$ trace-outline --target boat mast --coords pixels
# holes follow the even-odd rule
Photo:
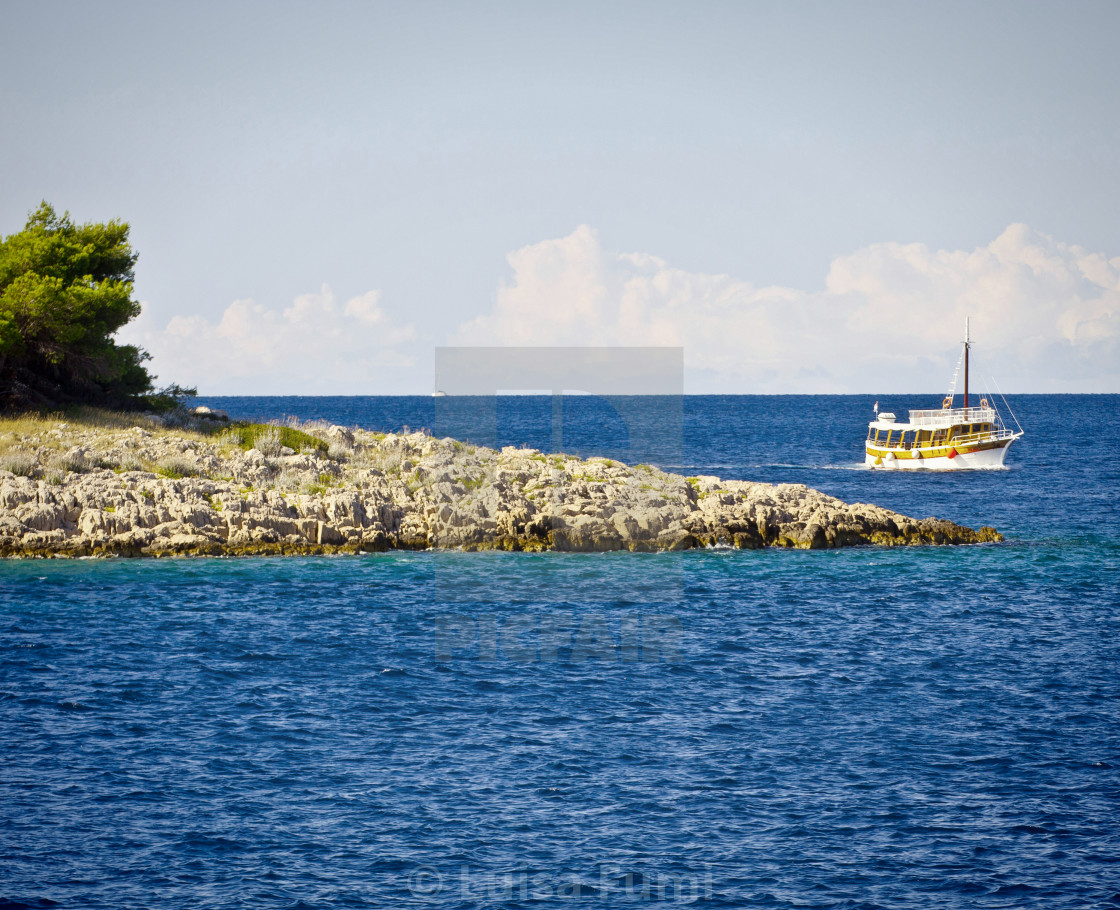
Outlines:
[[[969,317],[966,316],[966,327],[964,343],[964,378],[963,405],[966,410],[969,406],[969,387],[968,383],[969,373],[969,349],[970,345],[969,332]]]

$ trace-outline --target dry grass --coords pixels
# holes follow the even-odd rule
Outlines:
[[[335,440],[329,443],[328,455],[332,460],[339,461],[347,461],[353,456],[354,448],[348,444],[341,440]]]
[[[74,409],[65,413],[9,415],[0,415],[0,444],[6,441],[11,444],[13,437],[44,436],[55,430],[63,430],[67,440],[78,434],[92,438],[107,437],[116,432],[139,427],[156,436],[178,436],[200,441],[212,441],[211,433],[201,431],[197,426],[168,427],[146,415],[135,413],[125,413],[85,407]]]
[[[380,452],[377,445],[350,447],[340,440],[324,440],[305,431],[326,429],[325,422],[306,424],[239,424],[229,427],[164,426],[160,421],[141,414],[125,414],[86,408],[59,413],[0,416],[0,469],[58,484],[71,472],[83,473],[101,468],[122,472],[144,471],[172,478],[217,476],[225,466],[218,464],[252,446],[265,453],[274,476],[263,484],[263,488],[289,493],[338,485],[339,477],[353,470],[348,459],[359,454],[370,467],[400,471],[401,451]],[[319,457],[332,457],[327,481],[313,473],[283,467],[273,461],[285,445]],[[129,432],[136,428],[144,429],[144,434]]]
[[[71,471],[82,472],[106,466],[116,470],[160,470],[156,466],[145,463],[138,457],[121,455],[118,448],[130,446],[134,440],[121,436],[137,426],[150,434],[153,440],[174,437],[195,444],[212,444],[216,439],[210,434],[188,426],[171,428],[143,414],[116,412],[92,408],[74,408],[62,413],[40,414],[0,415],[0,468],[25,476],[38,476],[51,482],[57,482]],[[70,453],[75,446],[80,446],[86,454]]]
[[[204,473],[199,465],[191,459],[183,456],[169,456],[160,460],[154,467],[154,472],[170,479],[178,479],[186,477],[202,476]]]
[[[53,457],[48,464],[48,471],[56,472],[64,476],[69,473],[84,473],[90,470],[92,465],[85,457],[79,454],[71,454],[67,453]]]
[[[30,413],[19,415],[0,415],[0,432],[30,434],[46,432],[63,424],[77,428],[89,430],[98,429],[112,430],[129,429],[137,425],[150,430],[162,429],[162,425],[143,414],[118,412],[88,407],[82,407],[66,411],[47,414]]]
[[[279,427],[268,427],[257,436],[255,446],[261,453],[267,457],[275,457],[280,455],[283,447]]]
[[[29,453],[17,451],[9,451],[0,456],[0,470],[8,471],[18,476],[31,477],[37,468],[37,459]]]
[[[306,479],[301,472],[285,468],[277,474],[262,483],[262,491],[274,490],[282,493],[293,493],[299,491]]]

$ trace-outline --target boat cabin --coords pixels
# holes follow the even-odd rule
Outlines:
[[[978,408],[964,408],[937,410],[911,410],[909,423],[897,423],[894,413],[883,413],[870,423],[867,439],[869,444],[882,449],[912,449],[915,445],[921,447],[960,444],[991,438],[998,430],[994,409],[983,406]]]

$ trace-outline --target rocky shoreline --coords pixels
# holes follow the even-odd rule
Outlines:
[[[771,546],[814,549],[861,545],[970,544],[1002,540],[993,528],[974,530],[935,518],[913,519],[872,505],[847,503],[797,484],[776,485],[669,474],[657,468],[508,447],[498,451],[419,433],[380,434],[334,426],[227,426],[217,419],[193,418],[186,427],[169,428],[150,418],[119,418],[99,424],[23,419],[0,423],[0,556],[35,557],[308,554],[434,548],[600,551],[665,551],[719,545],[753,549]]]

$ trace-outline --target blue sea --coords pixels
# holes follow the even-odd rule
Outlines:
[[[1012,447],[1005,471],[950,474],[868,472],[859,466],[872,401],[862,396],[703,397],[643,402],[576,397],[491,399],[476,442],[574,450],[729,478],[804,483],[842,498],[1002,530],[1007,542],[977,547],[625,554],[393,553],[326,558],[14,561],[0,563],[0,908],[254,908],[672,906],[796,908],[1120,908],[1120,396],[1015,396],[1010,402],[1028,435]],[[202,398],[236,417],[319,419],[384,431],[423,427],[469,435],[471,414],[444,398]],[[938,401],[934,394],[882,401],[897,413]]]

